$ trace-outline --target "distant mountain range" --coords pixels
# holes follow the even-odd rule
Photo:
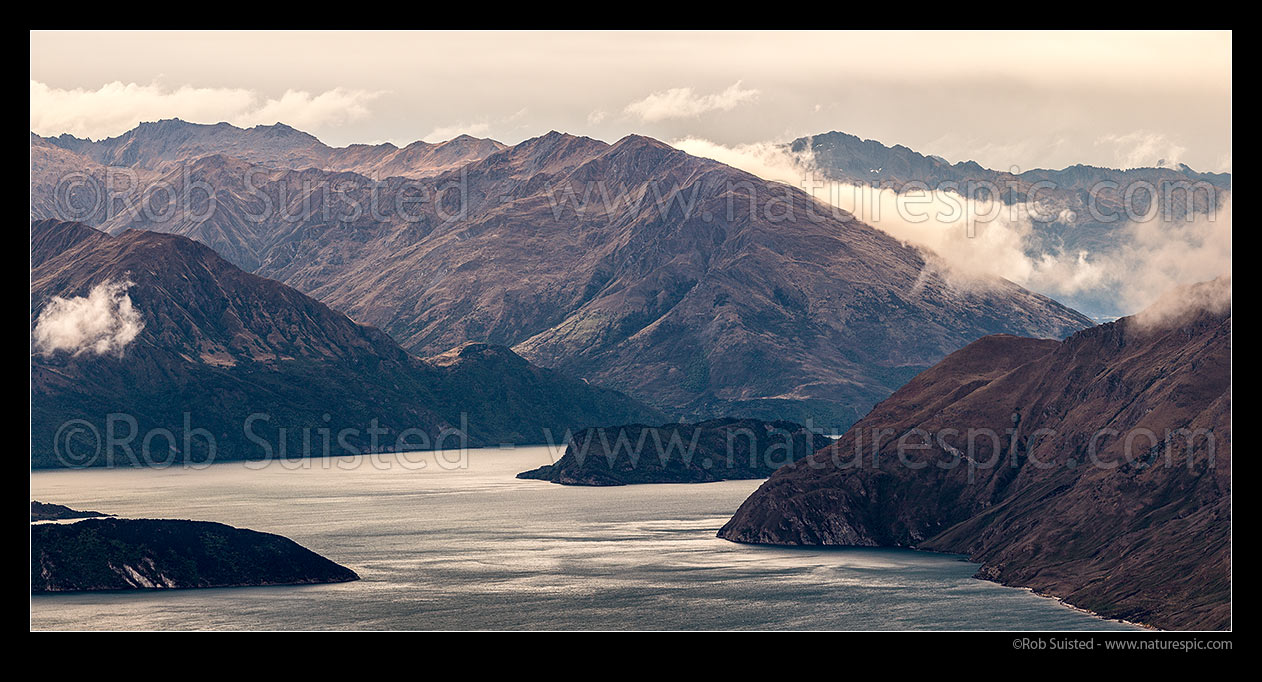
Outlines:
[[[1023,236],[1025,254],[1033,258],[1054,257],[1075,260],[1082,255],[1100,262],[1130,245],[1124,232],[1134,218],[1147,218],[1155,207],[1154,217],[1174,226],[1221,209],[1231,188],[1231,173],[1198,172],[1183,164],[1164,167],[1113,169],[1079,164],[1058,170],[1039,169],[1011,172],[988,169],[973,161],[950,163],[938,156],[925,155],[901,145],[889,146],[842,132],[832,132],[796,139],[786,147],[809,169],[826,179],[852,184],[877,186],[901,192],[928,189],[939,190],[1037,208],[1029,212],[1032,230]],[[1125,313],[1115,287],[1103,286],[1057,295],[1058,300],[1098,318],[1112,319]],[[1152,204],[1154,192],[1159,204]]]
[[[409,166],[384,147],[331,149],[284,125],[244,129],[163,121],[102,142],[33,136],[32,210],[37,216],[76,214],[114,235],[132,229],[178,234],[200,241],[248,271],[283,282],[389,334],[410,352],[426,357],[469,341],[509,346],[531,362],[619,390],[667,412],[692,419],[726,416],[777,417],[843,429],[922,369],[976,338],[998,332],[1058,339],[1090,324],[1088,317],[1001,279],[963,291],[946,282],[934,257],[820,204],[804,193],[636,135],[607,143],[555,132],[508,147],[469,138],[445,143],[461,153],[429,155]],[[92,200],[116,170],[127,170],[131,198],[149,199],[119,209]],[[84,182],[58,191],[57,174],[80,167]],[[369,177],[396,162],[411,177]]]
[[[834,131],[793,140],[788,146],[794,153],[808,153],[813,168],[825,173],[832,179],[869,184],[887,183],[891,188],[918,182],[933,187],[949,182],[958,184],[988,182],[1003,190],[1012,189],[996,198],[1006,201],[1025,201],[1033,194],[1054,198],[1081,197],[1077,193],[1101,182],[1111,182],[1123,188],[1140,179],[1157,186],[1184,181],[1203,181],[1222,191],[1230,188],[1231,173],[1198,172],[1183,164],[1167,167],[1149,167],[1129,169],[1116,169],[1078,164],[1060,170],[1034,169],[1013,172],[990,170],[971,160],[953,164],[937,156],[921,154],[903,145],[886,146],[880,142]],[[1202,203],[1187,208],[1204,211],[1206,206]],[[1038,182],[1049,182],[1049,187],[1033,187]],[[1147,202],[1148,197],[1136,196],[1134,200]],[[1115,193],[1107,193],[1109,199],[1118,199]],[[1116,207],[1111,201],[1100,208]]]
[[[446,433],[445,447],[461,447],[452,429],[467,430],[469,446],[547,442],[549,428],[558,442],[568,430],[629,420],[661,423],[670,417],[625,396],[530,364],[505,347],[468,343],[427,361],[405,352],[387,334],[360,324],[283,284],[244,272],[205,246],[180,236],[133,230],[111,236],[76,222],[42,221],[32,224],[31,318],[35,348],[32,354],[32,467],[138,463],[144,436],[164,428],[175,440],[157,435],[150,443],[153,464],[208,456],[208,439],[191,431],[203,428],[214,440],[217,459],[335,454],[393,449],[403,429],[417,429],[406,442],[421,450],[435,446]],[[134,422],[116,424],[116,459],[106,457],[109,414],[128,415]],[[264,415],[251,423],[250,433],[268,444],[266,448],[244,431],[252,414]],[[375,447],[370,429],[375,422],[383,430]],[[328,429],[333,438],[327,446],[318,429]],[[74,422],[87,428],[63,430]],[[129,462],[126,448],[138,454]]]
[[[1217,280],[1174,292],[1166,302],[1180,301],[1163,315],[1154,310],[1082,331],[1061,342],[1000,335],[979,339],[908,382],[837,441],[806,460],[781,468],[741,506],[719,535],[738,542],[778,544],[901,546],[967,554],[984,565],[978,575],[1008,584],[1027,586],[1106,616],[1175,629],[1224,629],[1231,625],[1231,322],[1229,281]]]
[[[98,141],[66,135],[48,138],[32,135],[33,145],[56,147],[86,158],[101,166],[129,168],[161,172],[205,156],[218,154],[233,157],[249,163],[273,168],[299,170],[311,168],[351,172],[371,176],[426,177],[456,168],[504,149],[505,145],[496,141],[463,135],[441,143],[414,142],[402,148],[389,143],[352,145],[340,148],[329,147],[311,135],[280,123],[243,129],[224,123],[213,125],[190,124],[175,118],[143,124],[123,135]]]

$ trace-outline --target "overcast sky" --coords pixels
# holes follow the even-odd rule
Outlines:
[[[611,141],[633,132],[671,141],[699,137],[725,146],[779,141],[835,129],[959,161],[972,159],[992,168],[1061,167],[1075,163],[1126,167],[1181,162],[1202,170],[1231,170],[1231,33],[1107,33],[919,32],[883,33],[607,33],[32,32],[31,37],[31,130],[45,136],[64,132],[96,138],[118,135],[142,121],[168,118],[249,125],[282,121],[338,146],[359,142],[441,140],[464,132],[512,143],[555,129]]]

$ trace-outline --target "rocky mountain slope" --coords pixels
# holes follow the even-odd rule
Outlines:
[[[628,420],[666,420],[666,416],[623,395],[530,364],[503,347],[473,346],[431,363],[412,356],[381,331],[360,324],[285,285],[241,271],[207,247],[183,237],[131,230],[112,237],[78,223],[43,221],[32,224],[31,318],[32,330],[32,466],[136,464],[146,434],[159,433],[148,444],[154,464],[207,455],[207,432],[214,438],[217,458],[272,456],[356,452],[373,449],[427,449],[455,428],[466,431],[471,445],[547,442],[547,433]],[[109,414],[125,415],[135,423],[117,422],[113,436],[126,445],[108,449]],[[396,440],[405,428],[418,430],[402,444]],[[373,423],[386,430],[374,443]],[[161,428],[174,435],[175,442],[161,436]],[[447,447],[459,446],[454,434]]]
[[[693,483],[768,477],[779,467],[805,457],[831,442],[827,437],[809,431],[798,423],[727,418],[694,424],[668,424],[657,427],[643,425],[601,426],[577,433],[558,462],[518,474],[521,479],[545,480],[566,485],[606,486],[645,483]]]
[[[786,186],[681,152],[650,138],[630,136],[614,144],[554,132],[496,152],[447,173],[420,180],[399,177],[375,180],[357,173],[260,165],[223,149],[158,173],[155,184],[172,190],[99,223],[109,233],[138,229],[180,234],[201,241],[247,270],[284,282],[368,324],[382,328],[411,352],[428,356],[469,341],[510,346],[529,361],[618,389],[663,409],[695,419],[729,415],[792,419],[842,429],[920,370],[974,339],[999,332],[1058,338],[1090,324],[1086,317],[1001,279],[963,290],[949,284],[932,257]],[[135,149],[138,160],[160,155]]]
[[[209,522],[170,520],[109,518],[87,520],[66,524],[31,525],[31,593],[142,589],[165,589],[332,583],[358,580],[358,574],[281,536]]]
[[[852,427],[837,443],[796,464],[781,469],[753,494],[718,534],[738,542],[796,545],[906,546],[966,554],[984,565],[978,575],[1008,584],[1028,586],[1103,615],[1169,628],[1218,629],[1230,627],[1231,322],[1228,281],[1219,280],[1176,293],[1174,300],[1215,302],[1160,316],[1156,310],[1085,330],[1059,342],[1000,335],[979,339],[915,378]]]

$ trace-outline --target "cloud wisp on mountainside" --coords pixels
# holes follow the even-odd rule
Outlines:
[[[134,340],[144,328],[143,315],[135,308],[127,290],[133,282],[112,280],[100,283],[93,287],[87,296],[53,297],[38,315],[33,332],[34,344],[37,351],[47,355],[64,351],[76,356],[83,354],[103,355],[110,354],[121,355],[126,346]]]

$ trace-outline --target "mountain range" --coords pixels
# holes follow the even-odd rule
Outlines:
[[[1180,289],[1145,312],[1101,325],[1061,303],[996,277],[960,281],[934,252],[908,244],[800,191],[638,135],[607,142],[555,132],[512,145],[464,136],[447,142],[333,147],[283,124],[242,128],[167,120],[101,141],[31,135],[31,467],[112,465],[555,442],[577,432],[563,460],[522,476],[585,485],[771,476],[718,533],[731,541],[768,544],[900,546],[964,554],[981,564],[980,577],[1031,588],[1102,615],[1167,628],[1230,628],[1231,319],[1229,278]],[[833,132],[788,145],[832,180],[868,183],[993,183],[1006,203],[1030,202],[1037,189],[1053,217],[1036,225],[1033,253],[1116,248],[1116,224],[1077,218],[1092,201],[1119,211],[1127,193],[1094,191],[1101,183],[1204,184],[1211,194],[1164,199],[1160,209],[1185,217],[1210,210],[1230,189],[1230,176],[1175,168],[997,172]],[[701,460],[665,458],[646,469],[603,446],[604,459],[583,459],[605,428],[631,439],[699,436],[703,454],[713,455],[733,427],[794,433],[794,461],[716,473]],[[845,432],[831,444],[817,431]]]
[[[285,285],[244,272],[201,244],[181,236],[131,230],[112,236],[81,224],[48,220],[32,223],[31,284],[32,466],[135,464],[146,436],[164,429],[175,438],[157,436],[149,443],[152,463],[207,458],[212,437],[216,459],[394,450],[404,429],[416,429],[402,447],[461,447],[457,429],[467,434],[467,446],[547,442],[573,429],[631,420],[661,423],[670,417],[626,396],[528,363],[504,346],[466,343],[428,360],[411,355],[380,330],[362,325]],[[125,415],[134,421],[115,424],[115,437],[127,447],[107,448],[110,414]],[[385,429],[375,443],[370,427]],[[332,434],[327,445],[319,429]],[[85,428],[63,431],[71,423]]]
[[[409,175],[369,176],[403,151],[332,149],[284,125],[240,129],[163,120],[100,143],[64,137],[31,139],[42,155],[32,177],[33,213],[75,213],[112,235],[131,229],[177,234],[202,242],[242,269],[279,281],[388,334],[413,355],[430,356],[469,341],[507,346],[532,363],[619,390],[670,414],[692,419],[731,416],[789,419],[844,429],[916,373],[976,338],[998,332],[1058,339],[1091,323],[1081,314],[1001,279],[962,289],[948,281],[935,257],[816,201],[807,194],[637,135],[612,144],[554,132],[510,147],[469,139],[451,141],[466,151],[404,168]],[[90,199],[121,172],[134,186],[112,207]],[[52,175],[74,165],[81,158],[83,182],[68,189]]]
[[[1039,169],[995,171],[970,160],[953,164],[938,156],[922,154],[902,145],[888,146],[880,142],[837,131],[794,139],[788,146],[793,153],[804,154],[811,167],[832,179],[865,184],[886,184],[893,187],[915,183],[936,187],[943,183],[956,183],[960,185],[989,183],[999,190],[997,198],[1006,202],[1025,201],[1035,194],[1044,199],[1085,200],[1081,192],[1101,183],[1112,182],[1114,191],[1103,193],[1101,210],[1115,209],[1126,187],[1138,181],[1145,181],[1157,187],[1193,182],[1205,182],[1217,190],[1230,190],[1231,173],[1198,172],[1183,164],[1125,169],[1117,169],[1079,164],[1062,169]],[[1207,194],[1191,195],[1191,206],[1181,202],[1184,197],[1174,196],[1166,198],[1180,200],[1176,207],[1184,211],[1205,212]],[[1150,197],[1135,195],[1132,199],[1145,205],[1139,211],[1144,212]],[[1085,203],[1077,203],[1083,214],[1087,213]],[[1034,187],[1039,182],[1049,183],[1045,186]]]
[[[795,545],[899,546],[965,554],[983,565],[978,576],[1052,595],[1105,616],[1174,629],[1225,629],[1231,624],[1231,336],[1230,281],[1221,279],[1175,291],[1155,309],[1078,332],[1062,342],[995,334],[972,343],[908,382],[830,446],[797,463],[782,467],[745,502],[718,535],[738,542]]]
[[[99,165],[161,172],[208,155],[221,154],[254,164],[274,168],[300,170],[310,168],[355,172],[363,175],[385,177],[391,176],[424,177],[437,174],[485,157],[506,147],[497,141],[464,135],[439,143],[415,142],[401,148],[390,143],[353,145],[337,148],[326,145],[313,136],[281,123],[242,129],[226,123],[199,125],[170,119],[146,123],[117,137],[96,141],[65,135],[49,138],[32,135],[32,144],[59,148],[86,158]]]
[[[939,156],[925,155],[901,145],[889,145],[837,131],[796,139],[785,147],[804,168],[824,179],[855,185],[866,185],[906,192],[928,189],[943,190],[982,199],[995,199],[1007,205],[1024,204],[1030,228],[1019,236],[1024,254],[1036,262],[1046,260],[1109,262],[1134,244],[1128,231],[1136,221],[1158,220],[1165,232],[1187,227],[1197,219],[1220,213],[1229,202],[1231,173],[1198,172],[1183,164],[1158,161],[1158,167],[1118,169],[1079,164],[1060,169],[992,170],[970,160],[952,164]],[[1119,283],[1101,284],[1056,293],[1056,299],[1103,322],[1128,313],[1118,293]]]

